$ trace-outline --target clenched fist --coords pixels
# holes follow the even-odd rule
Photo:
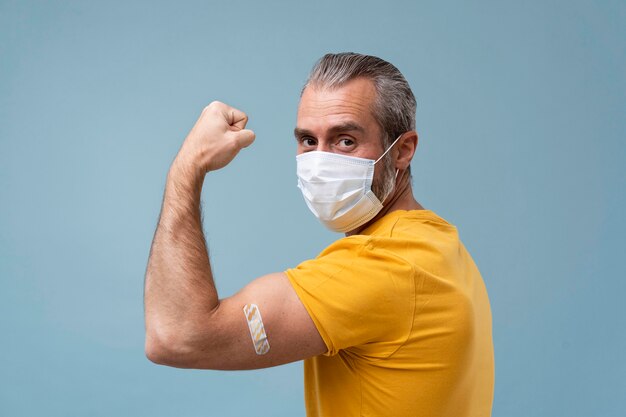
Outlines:
[[[204,177],[207,172],[221,169],[233,160],[240,150],[250,145],[255,139],[254,132],[245,128],[248,118],[246,114],[239,110],[218,101],[214,101],[205,108],[181,147],[172,168],[177,167],[192,175]]]

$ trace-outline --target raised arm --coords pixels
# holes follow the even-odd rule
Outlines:
[[[315,326],[284,273],[269,274],[252,282],[234,296],[223,300],[219,299],[214,283],[202,227],[200,202],[203,180],[206,173],[226,166],[242,148],[249,146],[254,140],[254,133],[246,129],[247,117],[243,112],[215,101],[205,108],[183,144],[168,173],[160,217],[151,248],[145,279],[146,356],[154,362],[177,367],[211,369],[249,369],[273,366],[302,359],[324,353],[327,349]],[[253,304],[258,307],[270,350],[263,354],[257,353],[248,326],[248,318],[244,313],[244,306]]]

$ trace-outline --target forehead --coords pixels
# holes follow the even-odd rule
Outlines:
[[[332,89],[319,88],[314,86],[307,87],[303,92],[298,109],[297,122],[297,128],[314,131],[327,130],[338,124],[344,124],[349,122],[357,124],[367,130],[377,129],[377,124],[372,113],[373,104],[376,97],[376,91],[372,81],[363,78],[359,78],[350,81],[340,87]]]

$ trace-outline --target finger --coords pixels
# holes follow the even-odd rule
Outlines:
[[[247,115],[243,112],[235,108],[225,105],[222,110],[222,114],[223,114],[228,124],[233,127],[237,129],[244,129],[247,123],[248,119]]]
[[[234,133],[236,139],[240,147],[240,148],[244,148],[250,146],[248,145],[252,144],[255,139],[255,133],[251,130],[247,129],[243,129],[239,131]]]

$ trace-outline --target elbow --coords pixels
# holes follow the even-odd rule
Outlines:
[[[152,335],[146,334],[145,347],[145,354],[147,359],[156,364],[163,365],[167,362],[167,355],[163,347]]]
[[[156,364],[163,365],[169,364],[170,360],[167,359],[171,357],[171,351],[167,347],[168,344],[161,340],[158,336],[154,331],[146,331],[145,348],[145,354],[148,360]]]
[[[146,315],[145,352],[147,359],[156,364],[179,368],[208,369],[204,366],[217,353],[216,333],[213,325],[208,324],[211,320],[204,318],[186,321],[165,319],[157,315]]]
[[[181,342],[180,338],[175,335],[160,333],[152,330],[146,332],[145,349],[145,354],[148,360],[156,364],[174,367],[185,368],[189,367],[189,350],[184,348],[184,344]]]

